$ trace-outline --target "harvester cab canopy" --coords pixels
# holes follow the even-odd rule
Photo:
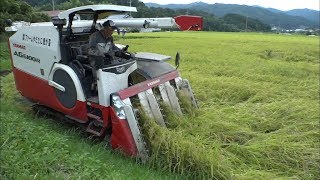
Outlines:
[[[118,14],[124,14],[130,12],[137,12],[137,11],[136,7],[121,6],[115,5],[105,5],[101,4],[99,5],[91,5],[78,7],[67,10],[60,13],[59,14],[57,19],[53,19],[53,24],[56,26],[62,25],[64,26],[67,22],[67,34],[71,34],[74,32],[72,31],[78,32],[76,27],[72,26],[74,21],[78,21],[76,26],[79,26],[80,29],[83,29],[83,27],[91,27],[89,31],[89,32],[93,33],[96,29],[100,30],[101,26],[102,25],[97,24],[97,20],[100,19],[105,19],[111,15]]]
[[[67,20],[71,17],[69,16],[73,16],[76,14],[80,14],[78,15],[85,14],[95,14],[100,15],[96,18],[102,19],[108,16],[115,14],[123,14],[129,12],[137,12],[137,11],[136,7],[121,6],[115,5],[90,5],[86,6],[83,6],[70,9],[62,12],[58,14],[59,19],[67,19]]]

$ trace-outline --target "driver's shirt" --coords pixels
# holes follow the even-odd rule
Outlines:
[[[90,36],[89,43],[89,55],[102,56],[105,54],[112,52],[118,49],[114,44],[113,42],[113,38],[111,37],[105,38],[100,31],[97,31]]]

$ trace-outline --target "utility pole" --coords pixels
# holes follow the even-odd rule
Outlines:
[[[55,8],[54,0],[52,0],[52,5],[53,10],[54,12]]]
[[[247,32],[248,20],[248,16],[246,16],[246,23],[245,32]]]
[[[128,2],[131,8],[132,5],[132,1],[131,0]],[[131,11],[129,13],[131,18]]]

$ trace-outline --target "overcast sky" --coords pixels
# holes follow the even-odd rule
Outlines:
[[[231,4],[237,4],[254,5],[258,5],[264,7],[268,7],[283,10],[300,9],[307,8],[312,9],[319,10],[319,0],[201,0],[203,2],[210,4],[218,3]],[[152,3],[165,4],[188,4],[194,2],[198,2],[199,0],[139,0],[145,3],[154,2]]]

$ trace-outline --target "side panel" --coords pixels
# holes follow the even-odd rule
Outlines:
[[[130,156],[137,156],[138,152],[137,153],[137,148],[134,140],[132,136],[132,133],[128,124],[127,120],[122,120],[118,118],[115,114],[114,110],[111,107],[111,113],[110,113],[112,121],[112,125],[111,144],[113,149],[119,149],[125,153]]]
[[[88,118],[87,117],[87,113],[86,102],[78,100],[77,100],[76,104],[73,108],[69,109],[63,107],[56,97],[55,92],[53,87],[49,86],[48,81],[46,81],[40,78],[36,77],[35,76],[22,71],[16,68],[13,68],[13,74],[14,72],[16,86],[18,90],[23,96],[28,98],[36,102],[49,107],[65,114],[86,122]]]
[[[57,29],[52,26],[50,27],[30,27],[22,29],[17,32],[9,38],[9,42],[11,49],[11,54],[14,67],[24,71],[34,76],[42,79],[47,80],[52,67],[54,63],[61,60],[60,52],[59,39],[59,35]]]
[[[101,70],[100,68],[97,72],[98,81],[97,82],[99,98],[99,104],[106,107],[110,106],[110,94],[114,93],[122,89],[124,89],[128,87],[128,78],[129,74],[133,72],[137,67],[136,63],[131,62],[126,65],[121,65],[108,68]],[[127,69],[124,67],[128,66]]]

